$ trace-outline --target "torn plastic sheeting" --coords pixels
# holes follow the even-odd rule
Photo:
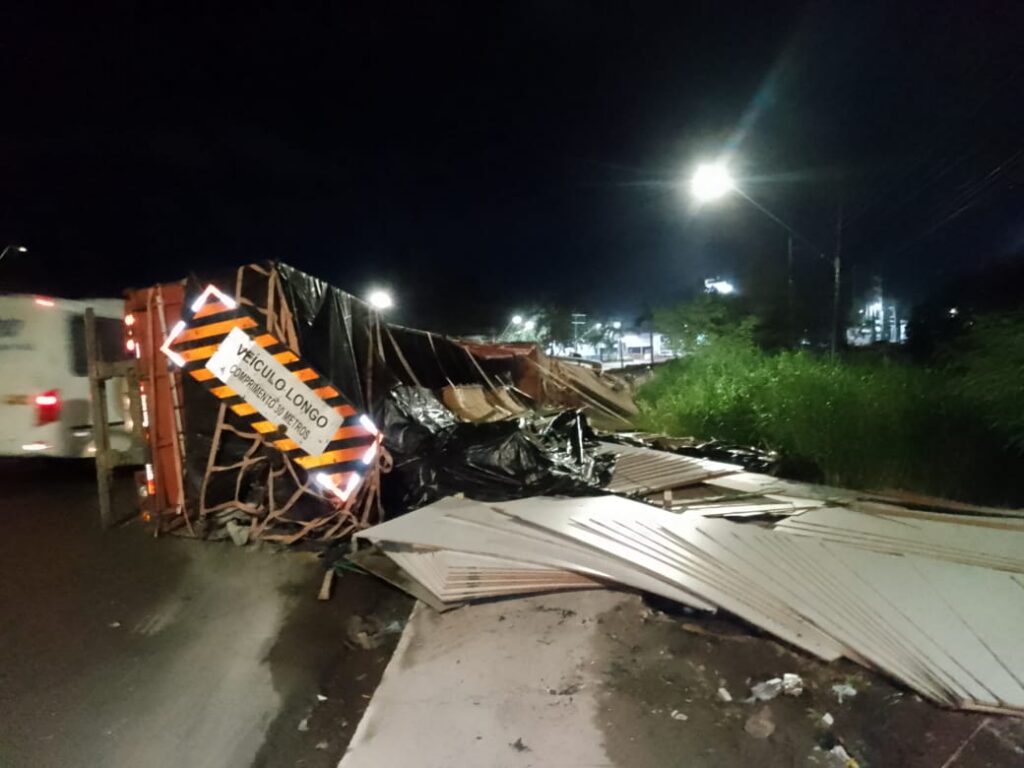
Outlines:
[[[459,423],[431,392],[411,387],[397,387],[381,407],[377,420],[394,461],[394,469],[383,481],[384,502],[391,514],[412,509],[443,497],[460,493],[479,500],[496,501],[535,495],[586,495],[598,493],[610,469],[610,460],[596,455],[595,445],[586,442],[591,434],[584,417],[570,412],[551,419],[524,419],[483,424]]]
[[[663,436],[644,436],[614,435],[605,435],[602,439],[608,442],[618,442],[639,447],[652,448],[681,455],[733,464],[739,465],[748,471],[771,475],[780,462],[780,457],[775,451],[769,451],[750,446],[733,445],[715,440],[699,441],[689,438],[675,438]]]
[[[284,264],[276,264],[276,269],[293,315],[302,355],[321,371],[361,409],[376,410],[396,384],[416,385],[438,390],[449,384],[483,384],[483,377],[464,348],[445,336],[383,323],[379,314],[363,301],[320,279]]]
[[[571,454],[561,451],[553,440],[545,440],[530,429],[514,422],[499,422],[488,424],[460,424],[446,436],[441,452],[442,461],[439,474],[442,484],[475,499],[486,500],[500,500],[537,495],[577,495],[581,492],[592,493],[596,487],[586,476],[586,466],[576,466]]]
[[[745,470],[770,474],[778,464],[780,458],[775,452],[767,451],[750,446],[739,446],[731,445],[712,440],[677,449],[678,454],[741,465]]]

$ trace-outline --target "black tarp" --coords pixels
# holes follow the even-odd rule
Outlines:
[[[394,461],[392,472],[382,480],[386,510],[407,511],[449,495],[461,493],[478,500],[494,501],[539,495],[594,495],[608,481],[613,459],[596,455],[596,442],[583,414],[569,411],[553,418],[531,417],[488,423],[460,423],[429,390],[406,386],[395,388],[380,408],[376,417]]]

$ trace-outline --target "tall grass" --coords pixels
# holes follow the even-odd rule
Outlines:
[[[900,488],[985,503],[1024,504],[1024,486],[1015,475],[1022,461],[1014,428],[1024,423],[1016,396],[1020,386],[1002,358],[986,347],[984,362],[963,353],[941,367],[925,368],[879,358],[827,358],[790,350],[772,354],[759,350],[744,332],[695,346],[690,355],[664,366],[640,392],[641,424],[651,430],[757,445],[779,451],[790,468],[798,467],[805,478],[858,488]]]

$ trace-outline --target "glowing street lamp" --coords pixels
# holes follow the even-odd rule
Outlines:
[[[517,314],[511,318],[511,323],[517,326],[523,324],[523,320],[522,316]]]
[[[28,249],[22,245],[9,244],[4,247],[2,251],[0,251],[0,261],[7,255],[9,251],[13,250],[19,253],[27,253]]]
[[[735,182],[723,162],[700,164],[696,169],[690,181],[690,191],[694,198],[700,203],[712,202],[726,195],[735,188]]]
[[[375,289],[368,294],[367,301],[377,311],[384,311],[393,307],[394,303],[393,299],[390,293],[381,289]]]
[[[734,284],[726,280],[712,278],[705,280],[705,292],[708,293],[723,295],[730,295],[736,291]]]

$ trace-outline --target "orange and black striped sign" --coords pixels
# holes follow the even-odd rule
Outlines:
[[[381,436],[370,418],[361,412],[318,371],[267,330],[250,311],[211,285],[186,309],[181,320],[171,331],[161,348],[169,358],[220,400],[252,430],[311,474],[318,485],[344,502],[349,500],[376,457]],[[260,349],[268,365],[278,369],[291,385],[285,390],[287,382],[275,381],[288,394],[294,389],[313,394],[314,407],[333,411],[339,415],[311,413],[323,423],[338,424],[336,431],[326,432],[321,443],[325,446],[320,453],[309,453],[300,443],[310,444],[294,433],[302,426],[274,419],[274,413],[248,391],[228,385],[229,378],[219,378],[210,362],[230,337],[240,338],[239,333],[245,334],[245,344]],[[310,404],[305,401],[306,412],[310,413]]]

